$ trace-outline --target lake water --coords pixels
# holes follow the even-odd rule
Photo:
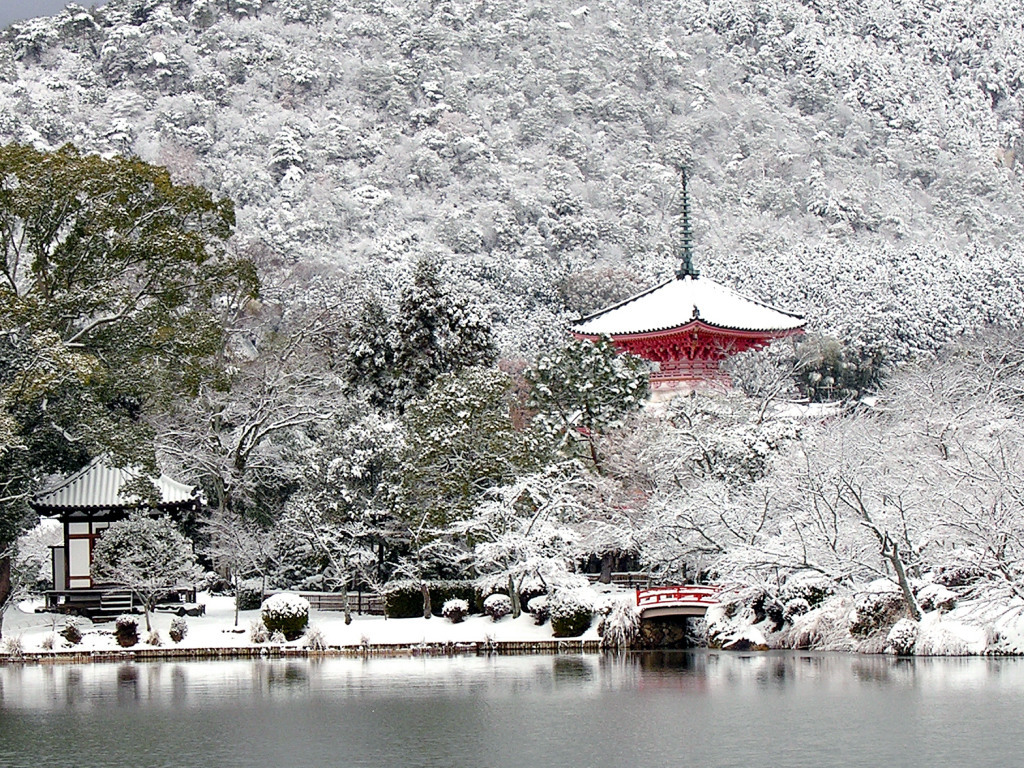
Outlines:
[[[1020,726],[1024,708],[1024,659],[923,659],[902,662],[890,658],[800,653],[749,654],[669,652],[613,656],[564,656],[182,662],[0,667],[0,765],[6,768],[156,766],[345,766],[402,767],[670,766],[1012,766],[1021,764],[1024,741]]]

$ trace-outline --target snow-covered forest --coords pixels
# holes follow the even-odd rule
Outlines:
[[[864,2],[718,0],[386,2],[371,0],[113,0],[93,12],[77,6],[0,31],[0,143],[137,157],[235,204],[231,255],[256,265],[260,294],[216,304],[228,338],[216,355],[222,375],[144,415],[161,465],[203,489],[213,517],[191,531],[217,566],[279,586],[336,589],[353,579],[464,578],[534,589],[568,583],[588,558],[609,568],[622,557],[667,578],[708,578],[767,590],[793,624],[809,591],[783,588],[814,573],[816,595],[887,577],[898,591],[901,610],[920,618],[924,583],[1004,601],[1023,597],[1021,348],[1013,333],[1024,310],[1024,196],[1017,158],[1024,154],[1024,16],[1008,0]],[[642,410],[646,386],[639,366],[599,345],[564,345],[568,321],[663,279],[675,267],[678,168],[690,168],[698,264],[703,274],[809,318],[807,340],[736,361],[732,374],[745,394],[694,396]],[[811,419],[780,404],[799,397],[847,402]]]

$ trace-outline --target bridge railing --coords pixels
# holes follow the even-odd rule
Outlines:
[[[643,589],[636,588],[636,605],[642,609],[659,606],[676,605],[707,606],[717,604],[720,588],[716,586],[691,585],[671,586]]]

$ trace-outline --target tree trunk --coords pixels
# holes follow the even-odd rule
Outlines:
[[[236,592],[234,604],[234,627],[238,628],[239,620],[239,611],[240,589],[240,581],[236,575],[234,578],[235,588]]]
[[[2,638],[3,619],[7,604],[12,592],[11,569],[11,560],[10,556],[0,557],[0,638]]]
[[[349,595],[349,578],[347,574],[345,574],[341,581],[341,589],[343,598],[344,620],[345,625],[347,626],[351,624],[352,620]]]
[[[421,581],[421,590],[423,597],[423,615],[424,619],[430,619],[432,615],[431,599],[428,586],[426,581]]]
[[[890,540],[888,548],[883,548],[883,555],[887,557],[895,570],[899,584],[912,617],[916,621],[922,621],[922,612],[909,582],[904,565],[900,556],[897,542]]]
[[[515,584],[514,580],[511,573],[508,578],[508,588],[509,596],[512,608],[512,619],[519,618],[522,612],[519,591]]]
[[[611,584],[612,580],[612,570],[614,557],[612,552],[608,552],[602,555],[600,575],[598,582],[604,584]]]

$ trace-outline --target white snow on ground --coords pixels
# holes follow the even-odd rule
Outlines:
[[[453,643],[545,641],[554,640],[549,623],[536,627],[532,616],[525,613],[517,619],[506,617],[496,622],[485,616],[472,615],[456,625],[441,617],[399,619],[353,614],[352,624],[346,626],[342,612],[311,610],[309,626],[320,630],[329,646],[392,645],[415,645],[423,643]],[[168,630],[175,615],[157,612],[151,615],[152,628],[159,632],[163,647],[198,648],[243,648],[260,647],[249,640],[249,626],[260,619],[260,610],[240,612],[238,626],[234,626],[234,597],[199,594],[198,602],[206,605],[205,616],[184,618],[189,628],[186,637],[177,645],[169,639]],[[3,625],[4,640],[19,637],[25,653],[45,652],[44,641],[62,628],[68,617],[58,614],[34,612],[39,602],[25,602],[7,611]],[[86,619],[77,619],[85,637],[74,647],[58,635],[53,642],[53,650],[81,652],[121,650],[114,641],[114,622],[94,624]],[[578,640],[598,640],[597,628],[598,620],[596,615],[591,626]],[[140,642],[135,649],[149,648],[140,640],[146,636],[144,615],[138,615]],[[285,644],[294,647],[304,647],[304,637]],[[623,590],[622,599],[632,598],[633,592]]]

